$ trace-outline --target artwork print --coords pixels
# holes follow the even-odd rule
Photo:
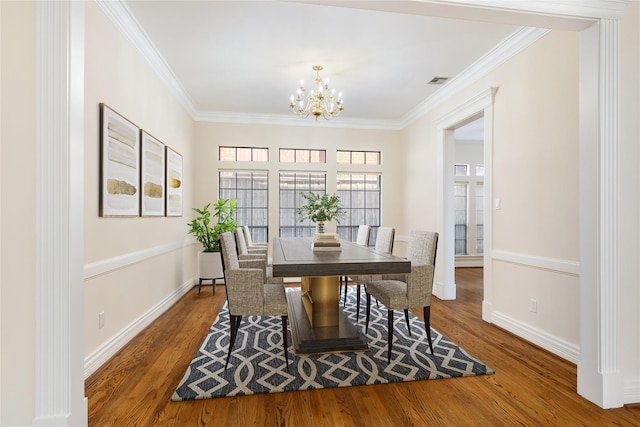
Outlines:
[[[166,203],[166,216],[182,216],[182,188],[183,184],[182,167],[182,156],[167,146],[166,153],[166,190],[167,194]]]
[[[140,132],[137,126],[104,104],[100,104],[101,118],[101,165],[100,216],[139,216],[140,212]]]
[[[165,145],[161,142],[143,130],[141,133],[141,183],[142,187],[141,198],[141,215],[146,216],[165,216]]]

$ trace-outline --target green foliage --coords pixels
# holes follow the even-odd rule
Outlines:
[[[190,228],[189,233],[195,235],[196,239],[203,245],[205,252],[219,252],[220,248],[218,238],[219,234],[229,231],[233,231],[238,227],[234,217],[236,211],[237,199],[228,199],[220,198],[213,206],[213,213],[210,212],[211,203],[206,204],[203,209],[193,208],[199,215],[189,223]],[[212,224],[212,218],[216,219],[216,223]]]
[[[301,222],[307,218],[314,222],[323,221],[330,221],[335,219],[337,223],[340,223],[340,218],[346,215],[346,211],[342,207],[338,196],[324,194],[320,195],[313,193],[302,193],[301,195],[307,202],[306,204],[296,210],[296,212],[300,217]]]

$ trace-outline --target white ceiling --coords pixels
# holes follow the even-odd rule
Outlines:
[[[289,99],[302,78],[308,86],[314,76],[312,65],[323,65],[322,77],[329,77],[331,86],[343,92],[345,110],[341,116],[332,120],[357,119],[399,122],[443,86],[427,84],[434,77],[455,77],[520,27],[512,25],[440,18],[415,14],[286,1],[125,1],[125,5],[178,81],[196,111],[200,114],[244,114],[256,116],[293,116],[289,108]],[[409,10],[419,2],[395,1],[372,2],[377,9]],[[339,5],[364,7],[366,2],[343,1]]]

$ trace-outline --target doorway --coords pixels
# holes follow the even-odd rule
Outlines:
[[[493,112],[493,101],[498,88],[493,86],[475,96],[443,116],[437,121],[439,158],[443,159],[439,166],[439,206],[441,207],[439,229],[441,233],[440,248],[442,256],[437,273],[438,280],[434,285],[434,294],[441,299],[456,299],[455,273],[456,233],[455,215],[456,203],[454,190],[455,186],[455,172],[456,156],[455,151],[456,130],[460,129],[473,122],[481,120],[482,126],[483,189],[482,196],[482,249],[483,255],[481,264],[484,268],[483,311],[483,320],[486,312],[490,314],[491,288],[491,264],[485,255],[491,251],[491,163]]]
[[[484,243],[483,239],[484,231],[484,115],[473,121],[454,130],[454,235],[454,245],[455,267],[483,267]]]

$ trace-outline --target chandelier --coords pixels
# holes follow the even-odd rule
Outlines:
[[[305,118],[312,114],[316,120],[321,116],[328,120],[333,117],[339,115],[343,110],[342,92],[338,93],[337,98],[335,95],[335,89],[329,89],[329,78],[322,79],[319,73],[324,67],[317,65],[312,68],[316,71],[315,84],[315,88],[310,91],[308,96],[302,80],[300,86],[297,90],[297,96],[291,95],[290,101],[290,107],[294,113],[299,115]]]

